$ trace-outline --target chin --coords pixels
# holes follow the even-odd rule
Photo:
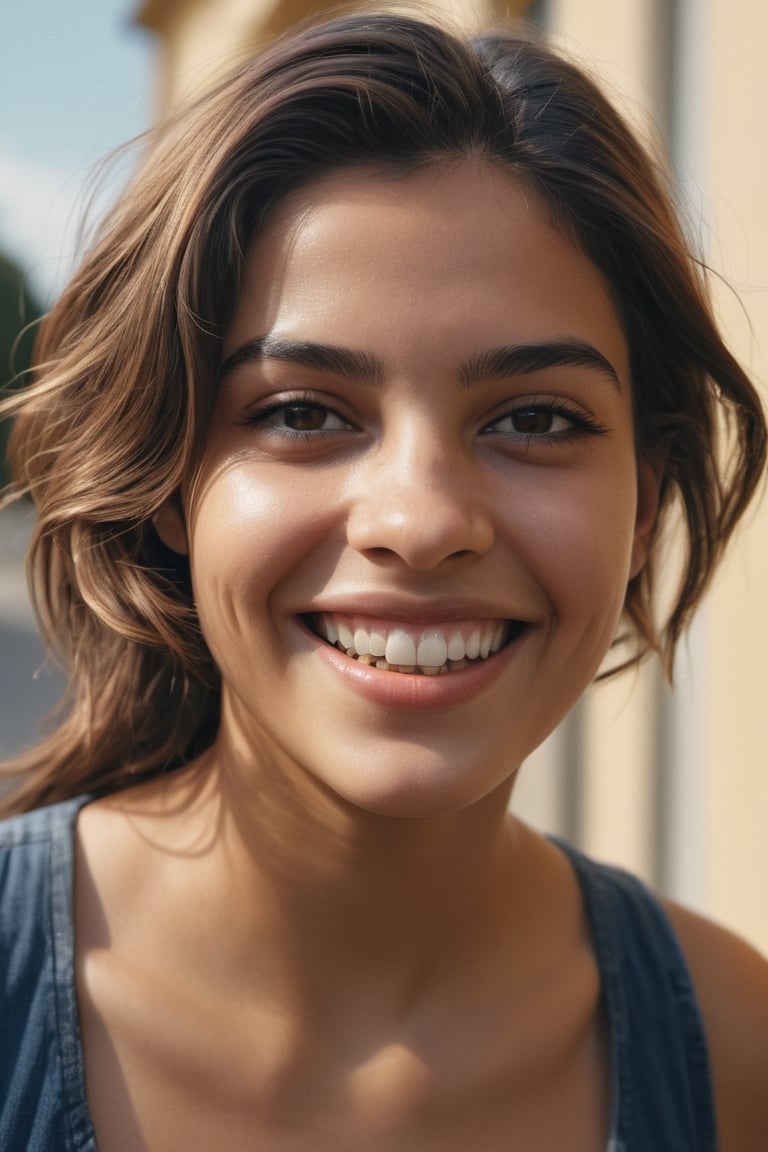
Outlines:
[[[356,788],[348,778],[344,785],[329,782],[330,786],[343,801],[354,809],[369,815],[405,820],[433,819],[452,815],[470,808],[506,783],[506,779],[499,779],[497,773],[492,779],[479,773],[471,778],[464,765],[458,772],[454,760],[450,765],[445,762],[394,767],[387,770],[383,767],[372,770]]]

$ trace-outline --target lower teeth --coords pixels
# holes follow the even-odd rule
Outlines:
[[[371,655],[360,655],[353,649],[346,649],[340,648],[346,655],[367,665],[381,670],[411,674],[434,676],[461,670],[476,662],[465,658],[458,660],[449,660],[440,667],[429,667],[394,665],[387,662],[384,658]]]

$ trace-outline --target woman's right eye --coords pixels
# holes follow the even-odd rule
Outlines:
[[[333,432],[349,429],[350,424],[330,408],[320,403],[308,401],[290,401],[268,405],[249,414],[245,423],[271,429],[284,436],[318,434]]]

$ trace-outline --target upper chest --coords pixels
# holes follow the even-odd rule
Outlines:
[[[274,1152],[361,1152],[451,1152],[471,1148],[483,1152],[567,1147],[574,1152],[603,1152],[608,1138],[610,1096],[607,1045],[596,985],[585,972],[578,996],[558,989],[523,1013],[499,1003],[496,1013],[481,1007],[472,1019],[447,1011],[445,1025],[422,1037],[404,1035],[380,1042],[371,1036],[344,1051],[260,1008],[223,1002],[215,993],[207,1000],[166,973],[155,982],[104,953],[80,964],[79,998],[88,1098],[101,1152],[194,1152],[219,1145],[235,1152],[260,1146]]]

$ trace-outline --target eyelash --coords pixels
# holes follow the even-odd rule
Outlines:
[[[352,428],[351,423],[341,416],[330,406],[308,396],[298,395],[270,403],[245,415],[242,423],[250,427],[257,427],[271,424],[269,419],[277,413],[293,408],[317,411],[334,416],[347,427]],[[270,431],[287,439],[302,439],[309,441],[325,436],[335,434],[342,429],[319,429],[311,431],[292,429],[272,423]]]
[[[595,418],[580,409],[574,408],[569,402],[538,398],[529,398],[508,410],[481,429],[481,434],[496,434],[509,437],[527,443],[571,443],[586,437],[604,435],[608,431],[607,427]],[[569,421],[570,427],[562,431],[537,433],[519,431],[512,433],[501,433],[494,427],[504,420],[529,415],[561,416]]]
[[[481,429],[481,435],[495,434],[526,443],[569,443],[586,437],[604,435],[608,429],[593,417],[580,410],[575,410],[568,402],[531,398],[503,413]],[[329,406],[309,396],[298,395],[293,397],[272,402],[246,415],[241,422],[247,426],[254,427],[269,425],[274,415],[292,408],[318,412],[335,418],[348,429],[354,426]],[[571,427],[559,432],[498,432],[496,426],[505,420],[529,415],[562,416],[569,421]],[[344,429],[340,427],[309,430],[292,429],[272,422],[270,432],[293,441],[300,439],[308,443],[323,437],[337,434]]]

